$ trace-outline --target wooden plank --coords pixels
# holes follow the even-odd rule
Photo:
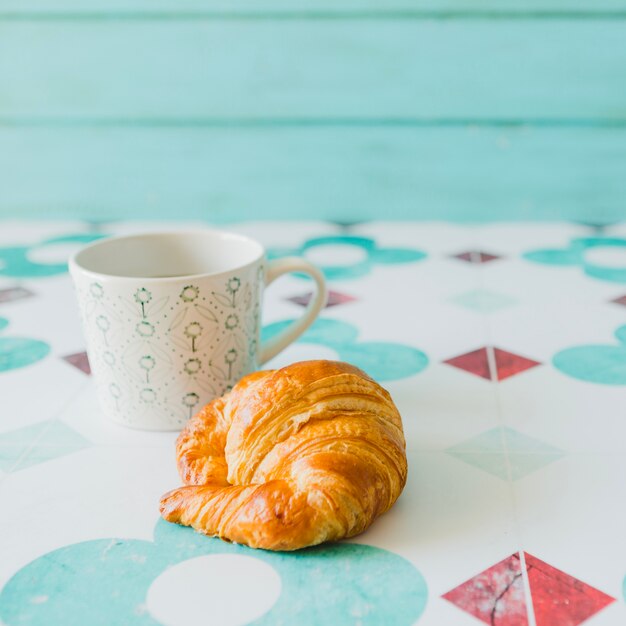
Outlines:
[[[626,74],[626,21],[538,21],[534,22],[450,21],[409,21],[395,20],[332,22],[309,20],[274,22],[200,20],[185,22],[85,22],[1,23],[0,28],[0,117],[22,119],[76,117],[122,119],[305,118],[535,119],[626,118]]]
[[[623,218],[626,192],[626,128],[349,127],[217,128],[5,128],[0,128],[0,216],[53,216],[115,218],[203,218],[216,221],[263,218],[316,218],[351,219],[382,217],[394,219],[612,219]]]
[[[347,12],[363,12],[381,14],[393,12],[445,14],[484,14],[490,12],[500,14],[524,14],[536,11],[558,13],[592,14],[600,12],[623,11],[626,7],[626,0],[596,0],[592,2],[577,0],[477,0],[470,2],[466,0],[252,0],[97,0],[86,2],[82,0],[3,0],[0,10],[0,14],[26,15],[73,14],[110,15],[118,13],[129,15],[166,13],[173,16],[186,12],[203,13],[247,14],[282,13],[318,14],[322,13],[339,14]]]

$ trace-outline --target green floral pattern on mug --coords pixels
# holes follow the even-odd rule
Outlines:
[[[103,401],[119,422],[133,426],[149,414],[163,423],[163,427],[180,427],[204,403],[230,389],[236,381],[251,370],[256,359],[259,311],[258,293],[254,297],[255,267],[251,276],[237,275],[224,278],[221,291],[204,291],[199,284],[189,283],[173,292],[156,284],[132,285],[126,290],[110,290],[105,281],[92,281],[82,287],[80,297],[83,320],[96,376],[105,378]]]

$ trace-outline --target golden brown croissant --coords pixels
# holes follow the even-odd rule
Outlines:
[[[406,481],[407,465],[401,418],[387,391],[357,368],[345,363],[329,361],[307,361],[293,364],[282,369],[253,373],[242,379],[230,393],[210,403],[188,423],[177,440],[178,469],[185,486],[167,493],[162,499],[160,508],[163,519],[193,527],[200,532],[257,548],[273,550],[291,550],[352,536],[364,531],[376,517],[389,509],[400,495]]]

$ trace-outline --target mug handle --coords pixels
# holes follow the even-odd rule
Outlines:
[[[314,321],[327,302],[327,290],[325,280],[321,271],[310,263],[299,257],[287,257],[269,262],[265,277],[265,285],[268,286],[281,275],[293,272],[302,272],[313,278],[316,284],[316,291],[301,317],[293,322],[279,334],[265,342],[261,345],[259,355],[259,365],[263,364],[275,356],[300,336]]]

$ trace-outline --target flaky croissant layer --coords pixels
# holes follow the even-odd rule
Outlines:
[[[176,448],[178,467],[184,486],[163,495],[160,508],[163,519],[191,527],[202,533],[257,548],[288,551],[353,536],[364,531],[376,517],[388,510],[398,498],[406,482],[407,465],[401,417],[388,392],[357,368],[346,363],[319,360],[296,363],[281,369],[258,372],[246,376],[226,395],[213,401],[188,422],[178,439]]]

